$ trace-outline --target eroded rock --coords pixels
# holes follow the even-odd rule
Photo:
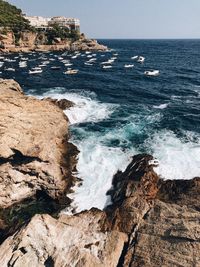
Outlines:
[[[116,231],[104,232],[99,231],[98,227],[98,223],[93,213],[88,213],[87,216],[81,214],[77,216],[68,218],[67,216],[61,217],[58,221],[47,215],[36,215],[27,226],[21,230],[18,234],[7,239],[0,249],[0,264],[2,267],[10,265],[14,267],[33,266],[52,266],[56,267],[65,266],[85,266],[90,267],[97,266],[101,267],[108,266],[112,267],[117,266],[124,244],[128,237],[124,234]],[[101,218],[102,216],[102,212],[96,212],[95,210],[94,214]],[[51,263],[51,265],[47,265],[47,263]]]
[[[34,198],[38,192],[43,192],[48,195],[51,199],[66,205],[69,201],[66,196],[66,191],[72,186],[74,179],[72,173],[75,169],[77,151],[76,147],[68,142],[68,120],[62,110],[52,103],[48,101],[41,101],[33,97],[29,97],[24,95],[19,85],[12,80],[1,80],[0,81],[0,192],[0,213],[3,214],[6,210],[11,208],[15,205],[27,199]]]

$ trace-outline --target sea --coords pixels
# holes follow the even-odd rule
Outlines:
[[[82,181],[73,188],[74,192],[69,195],[72,200],[72,204],[65,212],[69,212],[73,210],[77,212],[94,207],[104,209],[106,205],[110,204],[110,199],[106,193],[111,188],[113,175],[119,170],[125,170],[134,155],[141,153],[152,154],[159,164],[154,170],[164,179],[191,179],[200,175],[200,40],[97,40],[110,48],[107,52],[60,52],[13,54],[0,56],[0,78],[12,78],[19,82],[26,94],[35,96],[39,98],[48,97],[59,99],[67,99],[73,101],[76,105],[65,112],[69,119],[71,136],[70,141],[78,147],[79,151],[76,176]],[[159,70],[161,75],[149,77],[143,73],[150,70]],[[77,69],[78,73],[73,75],[65,74],[68,68]],[[41,73],[28,74],[34,67],[43,69]],[[143,56],[146,60],[142,63],[137,62],[136,56]],[[111,58],[110,68],[103,68]],[[126,68],[126,64],[135,66]]]

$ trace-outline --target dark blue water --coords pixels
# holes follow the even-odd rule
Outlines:
[[[83,191],[90,196],[95,193],[98,200],[97,203],[101,202],[102,193],[98,188],[100,184],[105,186],[105,191],[109,188],[113,172],[118,168],[124,168],[130,155],[143,152],[151,153],[159,160],[160,165],[157,170],[163,177],[172,179],[189,178],[200,175],[200,62],[199,58],[200,52],[200,40],[100,40],[100,42],[108,46],[112,51],[101,53],[97,53],[91,57],[97,59],[93,66],[87,66],[83,63],[90,59],[87,54],[83,53],[73,60],[70,53],[48,53],[18,54],[6,56],[17,61],[13,62],[5,62],[0,71],[2,71],[1,78],[13,78],[19,82],[26,93],[41,96],[52,96],[60,98],[64,97],[72,100],[77,103],[77,108],[66,112],[72,123],[72,141],[79,146],[81,151],[78,169],[81,177],[85,179],[85,183],[78,194],[76,201],[79,205],[79,194],[83,200]],[[71,76],[62,73],[68,68],[63,65],[63,60],[70,60],[73,64],[72,68],[79,69],[78,74]],[[32,75],[28,74],[28,70],[50,59],[49,63],[44,68],[41,74]],[[117,58],[112,65],[112,69],[102,69],[101,62],[108,60],[113,56]],[[161,72],[158,77],[148,77],[144,75],[144,70],[157,69]],[[145,61],[142,65],[130,58],[136,55],[145,56]],[[23,57],[28,58],[26,68],[19,68],[18,63]],[[134,64],[134,68],[126,69],[124,64]],[[56,71],[51,69],[52,66],[59,66],[62,68]],[[5,71],[9,67],[13,67],[16,71]],[[102,181],[95,184],[95,180]],[[0,59],[2,63],[5,59]]]

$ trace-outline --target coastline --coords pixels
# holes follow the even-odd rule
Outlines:
[[[13,33],[9,31],[6,35],[0,34],[0,39],[2,47],[1,49],[0,47],[0,53],[17,53],[22,52],[26,53],[31,52],[37,51],[35,52],[56,51],[72,51],[70,52],[77,51],[107,51],[108,49],[106,46],[99,44],[96,40],[92,39],[85,38],[85,36],[82,37],[77,40],[69,40],[71,39],[62,40],[58,38],[52,43],[54,44],[46,44],[48,40],[43,36],[42,35],[42,40],[37,39],[39,38],[36,33],[28,32],[21,33],[21,37],[20,37],[18,45],[15,44],[15,37]]]
[[[112,188],[108,193],[112,200],[112,204],[103,211],[93,208],[71,216],[58,212],[70,203],[65,199],[66,192],[71,190],[71,186],[76,181],[72,174],[76,169],[76,159],[78,151],[68,143],[68,120],[62,111],[71,106],[71,102],[59,102],[49,99],[39,100],[24,95],[19,85],[12,80],[0,80],[1,122],[1,134],[4,138],[0,145],[1,157],[1,163],[0,167],[2,192],[6,193],[1,205],[1,231],[5,231],[3,242],[0,247],[0,262],[2,267],[12,264],[13,266],[45,266],[52,263],[55,267],[64,266],[70,263],[79,266],[134,266],[171,266],[191,266],[199,262],[199,238],[198,234],[200,214],[199,212],[200,178],[195,178],[191,180],[163,180],[154,172],[155,163],[152,156],[143,154],[134,156],[124,172],[118,171],[113,179]],[[39,189],[49,196],[39,211],[34,212],[20,224],[8,228],[5,224],[5,216],[11,217],[16,214],[14,209],[6,213],[4,209],[15,203],[31,198]],[[48,205],[54,200],[55,200],[53,213],[43,208]],[[25,211],[20,212],[20,205],[15,208],[19,216],[16,220],[21,221],[20,215]],[[9,183],[7,178],[6,174],[10,174]],[[36,206],[39,204],[36,196]],[[20,135],[16,134],[19,128]],[[57,203],[57,207],[55,211],[55,203]],[[17,185],[17,189],[12,188]]]

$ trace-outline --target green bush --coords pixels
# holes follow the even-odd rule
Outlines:
[[[19,9],[13,5],[12,5],[5,1],[1,0],[0,1],[0,27],[7,27],[14,31],[14,32],[26,30],[30,30],[31,28],[31,27],[28,20],[27,20],[23,17],[21,9]]]

